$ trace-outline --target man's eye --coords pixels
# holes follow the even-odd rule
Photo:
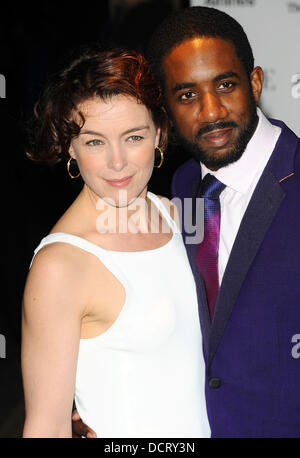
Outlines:
[[[138,142],[142,140],[143,138],[142,136],[134,135],[132,136],[130,136],[128,140],[132,142]]]
[[[225,81],[221,83],[220,82],[219,88],[224,89],[230,89],[236,86],[236,83],[231,81]]]
[[[189,91],[184,93],[179,96],[179,100],[188,100],[192,99],[195,95],[195,93],[191,91]]]
[[[86,141],[86,145],[91,146],[97,146],[101,144],[103,144],[103,142],[102,141],[98,139],[93,139],[95,140],[91,140],[87,142]]]

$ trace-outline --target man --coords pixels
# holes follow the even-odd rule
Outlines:
[[[216,267],[218,282],[215,292],[211,293],[212,265],[207,279],[207,268],[202,261],[212,262],[202,246],[211,235],[208,228],[203,243],[198,246],[191,244],[186,245],[198,290],[199,310],[207,368],[206,399],[213,437],[300,437],[300,392],[298,387],[300,366],[295,347],[300,331],[300,206],[300,182],[297,176],[300,166],[300,140],[280,121],[269,122],[257,107],[263,83],[263,70],[255,66],[251,48],[243,29],[233,18],[213,8],[191,7],[177,12],[163,23],[155,33],[150,43],[150,62],[163,87],[167,108],[173,124],[183,143],[193,154],[194,158],[177,170],[173,179],[173,194],[181,198],[203,196],[206,204],[205,192],[201,189],[208,173],[224,186],[217,199],[220,207],[219,247]]]
[[[213,437],[300,437],[300,392],[299,388],[300,364],[296,345],[300,332],[300,217],[299,213],[300,182],[297,178],[300,166],[300,140],[281,122],[267,119],[257,107],[263,84],[263,70],[255,66],[251,48],[243,29],[233,18],[213,8],[191,7],[177,12],[165,20],[152,37],[149,48],[149,59],[164,91],[167,108],[174,127],[184,146],[195,156],[176,171],[172,184],[173,194],[181,199],[205,197],[205,237],[201,244],[186,244],[187,250],[197,286],[200,322],[204,340],[204,352],[207,366],[206,395],[208,413]]]

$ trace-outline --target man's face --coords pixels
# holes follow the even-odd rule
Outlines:
[[[216,170],[238,160],[243,153],[257,125],[256,104],[259,100],[263,79],[263,72],[259,66],[254,69],[249,80],[243,65],[236,54],[235,48],[230,42],[218,38],[198,37],[184,42],[173,49],[164,60],[163,67],[165,78],[165,95],[169,112],[175,128],[184,145],[194,154],[195,158],[203,163],[212,170]]]

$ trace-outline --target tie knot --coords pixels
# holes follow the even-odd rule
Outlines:
[[[207,174],[204,178],[201,184],[200,189],[200,197],[208,198],[213,199],[218,199],[222,191],[225,189],[226,185],[225,185],[212,175],[211,174]]]

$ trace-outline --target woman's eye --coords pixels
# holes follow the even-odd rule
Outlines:
[[[91,140],[87,142],[86,141],[86,145],[91,146],[97,146],[101,144],[103,144],[103,142],[102,141],[98,139],[93,139],[95,140]]]
[[[179,100],[188,100],[192,99],[195,95],[195,93],[191,91],[189,91],[184,93],[179,96]]]
[[[143,138],[142,136],[134,135],[129,137],[129,141],[134,142],[138,142],[142,140]]]

